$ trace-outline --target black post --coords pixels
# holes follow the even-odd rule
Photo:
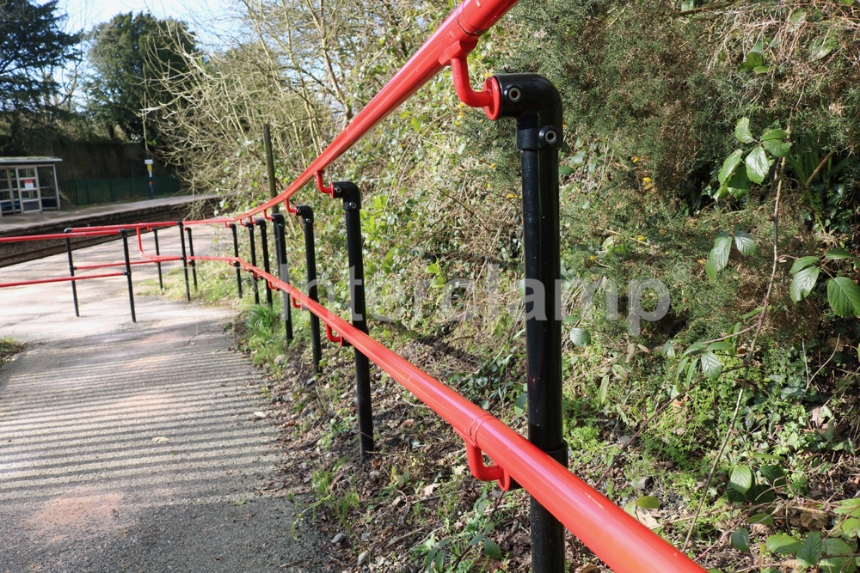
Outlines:
[[[190,264],[192,271],[194,288],[196,293],[198,290],[198,284],[196,268],[196,261],[192,258],[195,256],[193,243],[192,232],[192,228],[186,228],[185,230],[187,234],[189,251],[191,258]]]
[[[333,184],[334,196],[342,198],[345,214],[352,313],[352,321],[354,326],[365,333],[369,333],[366,322],[366,309],[361,229],[360,222],[361,196],[359,188],[351,182],[338,182]],[[355,358],[358,416],[362,459],[366,459],[374,449],[372,408],[369,369],[369,360],[355,348],[354,353]]]
[[[305,239],[308,297],[318,303],[318,292],[316,262],[315,257],[314,216],[312,208],[306,205],[296,206],[296,215],[301,217]],[[310,320],[313,362],[315,373],[320,373],[320,363],[322,355],[320,325],[319,318],[310,312]]]
[[[242,286],[241,267],[240,263],[237,261],[232,264],[236,270],[236,274],[238,297],[242,298]],[[239,258],[239,252],[237,230],[236,224],[232,223],[230,225],[233,239],[234,257]]]
[[[177,221],[177,224],[180,231],[181,247],[181,259],[183,267],[186,290],[186,295],[187,301],[191,301],[187,259],[184,227],[183,221]]]
[[[274,230],[276,249],[276,256],[278,264],[278,277],[285,282],[289,283],[288,263],[286,253],[285,230],[285,220],[283,215],[276,213],[272,217],[274,225]],[[287,344],[293,340],[293,330],[291,309],[291,297],[286,291],[282,291],[282,302],[284,317],[286,340]]]
[[[75,277],[75,267],[73,262],[73,258],[70,239],[66,238],[65,240],[67,252],[70,275],[70,277]],[[76,317],[80,317],[78,299],[76,287],[76,281],[72,280],[71,283],[75,313]],[[73,229],[68,228],[63,232],[70,233]]]
[[[251,265],[257,267],[254,225],[253,221],[245,224],[245,227],[248,228],[250,244]],[[252,277],[253,279],[255,304],[259,305],[260,303],[259,291],[256,272],[252,272]]]
[[[271,271],[269,257],[268,246],[267,227],[265,219],[257,219],[255,224],[260,228],[261,252],[263,259],[263,268],[266,273],[270,273]],[[266,282],[266,295],[267,305],[271,308],[273,305],[272,291],[267,279]]]
[[[129,254],[127,231],[125,230],[120,230],[120,234],[122,238],[125,264],[125,274],[127,278],[130,308],[132,322],[136,322],[134,299],[131,268]]]
[[[162,268],[161,261],[157,261],[157,267],[159,280],[159,284],[160,290],[164,290],[163,281]],[[158,239],[158,229],[153,227],[153,233],[155,245],[156,255],[160,257],[160,251]]]
[[[551,82],[536,74],[507,74],[496,76],[502,95],[500,115],[517,119],[517,147],[521,151],[525,257],[528,408],[528,439],[563,465],[567,466],[567,446],[563,439],[562,383],[561,368],[560,261],[559,229],[558,150],[562,142],[562,106],[558,91]],[[531,508],[532,571],[536,573],[559,573],[564,571],[564,527],[552,514],[532,498]]]

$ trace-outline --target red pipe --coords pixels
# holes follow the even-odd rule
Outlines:
[[[126,262],[122,261],[122,262],[107,263],[88,265],[75,265],[75,270],[85,270],[121,266],[125,266]],[[129,265],[134,265],[153,264],[158,262],[173,261],[181,260],[181,257],[175,256],[161,256],[157,260],[135,261],[130,262]]]
[[[445,20],[440,26],[352,121],[285,191],[260,206],[228,221],[233,222],[253,216],[278,204],[296,193],[307,183],[338,158],[366,133],[375,126],[442,70],[455,54],[464,57],[476,46],[479,37],[516,4],[518,0],[465,0]]]
[[[477,470],[479,479],[515,480],[611,568],[618,573],[704,573],[704,569],[581,480],[499,420],[325,308],[294,287],[239,258],[229,257],[215,257],[211,259],[238,261],[245,270],[252,271],[294,298],[325,323],[327,332],[335,330],[346,340],[444,419],[463,437],[471,451],[471,465],[476,467],[482,450],[497,464]]]
[[[0,243],[8,243],[45,240],[66,239],[80,237],[93,237],[115,235],[119,236],[116,230],[105,231],[83,232],[74,232],[58,234],[28,235],[24,236],[0,237]]]
[[[153,222],[143,223],[121,224],[86,227],[80,227],[72,228],[72,232],[95,231],[116,231],[124,229],[128,230],[145,228],[164,227],[176,226],[176,221],[172,221],[170,222]]]
[[[68,277],[53,278],[47,279],[41,279],[8,283],[0,283],[0,288],[40,284],[62,282],[78,281],[82,280],[124,276],[124,273],[117,272],[119,273],[109,273],[103,274]]]

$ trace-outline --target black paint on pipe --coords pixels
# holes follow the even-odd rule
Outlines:
[[[361,194],[359,188],[351,182],[338,182],[333,184],[334,196],[342,198],[345,215],[350,282],[352,317],[352,324],[364,333],[368,333],[366,318],[366,307],[364,277],[361,228],[360,222]],[[369,367],[369,360],[358,349],[354,349],[355,360],[358,415],[361,451],[361,455],[364,460],[374,451],[373,422]]]
[[[521,151],[526,292],[527,296],[526,314],[528,405],[528,439],[563,465],[567,466],[567,447],[563,439],[560,302],[556,294],[560,277],[558,150],[562,142],[562,107],[558,91],[547,79],[534,74],[507,74],[496,76],[502,96],[500,116],[517,119],[517,147]],[[532,556],[532,572],[537,573],[562,573],[564,569],[564,529],[561,523],[532,497],[530,505]]]
[[[186,290],[186,298],[189,303],[191,299],[190,292],[186,247],[184,225],[182,221],[178,221],[177,223],[180,232],[181,246],[181,259],[183,267]]]
[[[305,239],[308,297],[318,303],[318,284],[315,253],[314,218],[313,208],[306,205],[296,206],[296,215],[301,218]],[[315,373],[321,373],[320,362],[322,357],[320,324],[319,319],[315,314],[309,312],[310,318],[313,364]]]
[[[73,262],[73,258],[70,239],[66,237],[65,241],[66,245],[70,277],[75,277],[75,267]],[[70,281],[71,283],[75,313],[76,317],[80,317],[78,299],[76,287],[76,281]],[[72,231],[71,227],[64,230],[65,233],[69,233]]]
[[[278,265],[278,275],[280,279],[289,284],[289,276],[286,252],[285,229],[285,220],[283,215],[277,213],[272,216],[274,226],[274,230],[276,250],[276,257]],[[282,291],[282,302],[285,328],[286,342],[288,345],[293,339],[293,334],[291,297],[286,291]]]
[[[158,231],[157,227],[152,229],[155,244],[156,256],[160,256],[160,251],[158,237]],[[158,261],[157,266],[160,290],[164,290],[162,270],[162,265],[160,261]]]
[[[238,297],[242,299],[242,286],[241,267],[240,262],[236,261],[232,263],[235,268],[237,284]],[[238,241],[237,228],[235,223],[231,223],[230,226],[233,239],[234,258],[239,258],[239,250]]]
[[[268,246],[267,226],[264,219],[257,219],[255,222],[260,229],[261,251],[263,259],[263,267],[265,272],[271,274]],[[271,308],[273,305],[272,290],[268,281],[265,281],[266,287],[266,295],[267,305]]]
[[[192,271],[194,288],[196,293],[198,290],[198,284],[196,266],[196,262],[193,257],[195,256],[192,234],[192,228],[186,228],[185,230],[187,234],[189,251],[190,257],[191,257],[190,264]]]
[[[136,322],[136,318],[135,309],[133,288],[131,267],[130,262],[128,242],[127,231],[125,230],[120,230],[120,234],[123,242],[123,246],[125,267],[125,271],[124,273],[127,279],[129,298],[130,310],[132,322]]]
[[[254,222],[244,223],[249,232],[250,249],[251,259],[251,265],[255,267],[257,266],[256,251],[254,225]],[[252,272],[254,296],[255,300],[255,304],[259,305],[260,303],[259,291],[256,273]]]

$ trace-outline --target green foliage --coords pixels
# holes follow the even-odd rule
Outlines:
[[[824,253],[823,260],[815,256],[806,256],[798,258],[792,266],[790,272],[793,276],[790,288],[791,301],[798,302],[809,296],[815,289],[822,269],[831,277],[826,280],[826,292],[828,304],[836,315],[840,317],[849,317],[860,316],[860,287],[850,278],[842,273],[856,272],[860,266],[860,262],[847,251],[841,248],[831,249]],[[836,261],[851,262],[850,266],[838,263],[828,264]]]
[[[464,558],[478,550],[491,559],[500,560],[504,557],[498,545],[490,536],[495,525],[492,521],[494,513],[491,509],[491,503],[487,496],[487,488],[485,487],[473,506],[473,510],[464,516],[465,527],[459,532],[438,540],[434,532],[414,549],[418,555],[423,556],[424,570],[433,573],[449,573],[470,571],[472,563]]]
[[[766,129],[759,138],[754,137],[750,129],[750,119],[743,116],[737,123],[734,133],[736,139],[742,143],[759,143],[743,158],[745,153],[744,149],[737,149],[730,154],[723,163],[718,175],[720,186],[712,198],[718,201],[729,196],[736,198],[744,197],[751,189],[751,183],[762,184],[770,173],[775,157],[785,157],[789,151],[790,145],[786,140],[788,133],[778,128]],[[738,170],[743,159],[744,169]]]
[[[119,126],[131,139],[142,140],[144,133],[144,108],[157,107],[158,93],[149,82],[159,77],[167,71],[176,78],[189,71],[186,60],[181,56],[182,51],[193,52],[195,48],[195,38],[185,23],[170,19],[161,21],[148,13],[130,13],[116,15],[108,22],[98,25],[89,33],[90,43],[88,57],[94,71],[85,83],[88,97],[87,108],[97,121],[110,126]],[[149,117],[147,138],[153,141],[158,140],[153,121],[154,117]]]
[[[716,280],[717,273],[727,266],[733,242],[737,249],[744,257],[753,255],[756,250],[756,246],[755,241],[750,234],[736,227],[733,237],[726,233],[720,233],[714,241],[714,245],[708,256],[708,261],[705,266],[706,273],[712,280]]]
[[[58,1],[54,0],[42,4],[29,0],[4,0],[0,5],[0,155],[13,155],[23,153],[25,118],[48,113],[57,114],[60,110],[58,95],[60,88],[54,73],[65,66],[73,63],[79,56],[76,46],[81,36],[76,33],[70,34],[63,31],[64,15],[58,13]]]

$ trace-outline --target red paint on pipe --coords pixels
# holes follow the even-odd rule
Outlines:
[[[6,237],[0,237],[0,243],[9,243],[33,241],[64,239],[83,237],[95,237],[115,235],[119,237],[117,230],[105,231],[81,232],[75,232],[56,234],[33,235]]]
[[[327,332],[335,330],[347,341],[444,419],[467,441],[467,445],[482,450],[497,464],[480,470],[482,478],[499,479],[508,476],[514,479],[611,568],[618,573],[705,573],[703,569],[680,551],[651,531],[499,420],[325,308],[291,285],[240,258],[230,257],[213,257],[209,259],[238,262],[242,268],[255,273],[291,296],[325,323]]]
[[[119,273],[110,273],[94,275],[87,275],[71,277],[64,277],[23,281],[8,283],[0,283],[0,288],[41,284],[63,282],[68,282],[92,279],[98,279],[112,277],[125,276],[125,273],[117,272]]]

